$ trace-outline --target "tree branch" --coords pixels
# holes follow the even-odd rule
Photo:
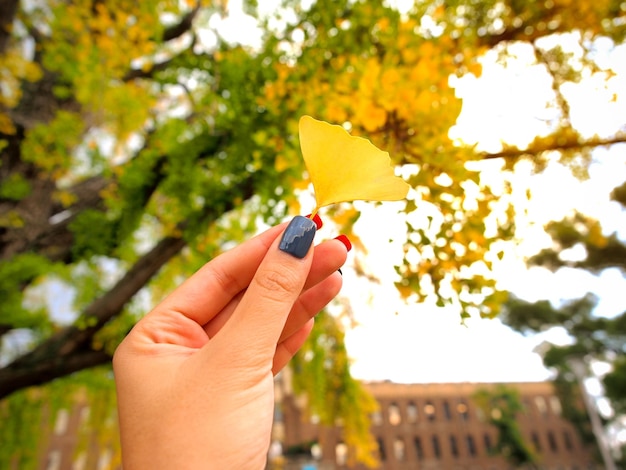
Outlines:
[[[613,145],[622,143],[626,143],[626,135],[619,135],[606,139],[598,138],[582,141],[575,140],[563,142],[559,142],[549,145],[540,145],[534,146],[524,149],[512,148],[507,148],[499,152],[491,153],[481,153],[482,159],[493,159],[500,158],[513,159],[528,155],[534,155],[548,151],[582,150],[587,149]]]
[[[83,351],[78,351],[73,354],[64,356],[51,357],[46,361],[34,364],[29,368],[16,368],[9,370],[0,370],[0,400],[4,398],[18,390],[31,386],[44,384],[59,377],[66,376],[72,373],[88,368],[106,364],[110,362],[111,358],[106,352],[88,349]]]
[[[6,50],[9,44],[11,36],[11,31],[13,26],[13,22],[16,15],[19,3],[19,0],[0,0],[0,54],[3,54]]]
[[[142,78],[144,79],[153,77],[155,73],[167,69],[175,59],[180,56],[177,55],[165,61],[156,63],[151,65],[150,68],[145,70],[140,68],[134,69],[130,69],[121,79],[126,82]]]
[[[176,237],[166,237],[135,263],[117,283],[113,288],[90,304],[81,317],[95,319],[94,324],[84,327],[73,325],[65,327],[41,343],[37,347],[0,370],[0,399],[26,386],[38,385],[81,369],[80,364],[86,367],[89,360],[97,360],[100,365],[110,358],[100,351],[91,350],[91,342],[95,334],[110,320],[121,312],[124,307],[130,300],[167,261],[180,252],[185,245],[184,239]]]
[[[92,350],[92,341],[95,334],[108,322],[121,313],[124,307],[133,297],[168,261],[179,253],[187,243],[183,237],[165,237],[135,263],[117,283],[114,287],[93,302],[86,308],[81,317],[88,326],[71,325],[60,330],[43,341],[31,351],[21,356],[0,370],[0,399],[24,387],[43,384],[53,379],[81,370],[79,357],[86,355],[94,360],[106,362],[102,356],[103,352]],[[255,176],[250,176],[238,186],[237,193],[224,195],[225,204],[216,208],[212,206],[207,207],[197,218],[205,220],[215,220],[235,207],[238,200],[248,200],[255,192]],[[87,357],[84,368],[89,366]],[[65,364],[66,359],[73,365]]]
[[[163,35],[163,41],[169,41],[178,38],[191,29],[194,20],[198,13],[200,9],[200,2],[197,2],[196,6],[188,13],[184,16],[182,18],[180,22],[164,30]]]
[[[545,70],[550,77],[552,82],[551,86],[555,95],[555,99],[562,112],[562,126],[571,128],[571,111],[569,103],[561,91],[561,85],[563,84],[563,80],[551,65],[551,61],[549,55],[539,47],[537,45],[535,40],[531,44],[535,57],[539,63],[543,64]]]

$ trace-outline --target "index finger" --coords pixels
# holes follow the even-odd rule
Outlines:
[[[312,243],[315,232],[315,223],[309,219],[301,216],[296,216],[283,233],[280,243],[276,240],[267,252],[250,284],[230,319],[215,338],[219,341],[223,340],[231,344],[232,358],[237,357],[245,362],[250,361],[263,364],[266,359],[271,370],[272,358],[287,317],[303,288],[311,267],[313,255]]]
[[[163,309],[179,312],[201,325],[206,324],[230,302],[233,297],[243,290],[247,288],[272,243],[285,228],[286,222],[271,228],[257,236],[218,256],[203,266],[165,299],[161,305]]]

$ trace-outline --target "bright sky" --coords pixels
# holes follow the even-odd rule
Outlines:
[[[471,319],[462,326],[457,313],[426,305],[403,305],[394,293],[393,272],[384,270],[399,253],[387,242],[393,230],[405,230],[393,213],[393,209],[385,203],[379,208],[365,206],[360,222],[364,228],[362,236],[370,250],[370,259],[376,273],[381,273],[382,283],[373,287],[349,271],[345,275],[344,293],[349,296],[358,326],[348,331],[346,339],[349,352],[354,361],[352,370],[356,377],[369,380],[391,380],[400,382],[515,381],[545,380],[550,375],[533,349],[545,339],[560,343],[568,341],[564,331],[558,330],[528,338],[514,332],[497,320]],[[499,286],[531,301],[546,298],[556,302],[594,292],[601,298],[597,313],[610,316],[622,312],[626,282],[617,270],[609,270],[597,277],[573,270],[562,270],[556,275],[540,268],[527,269],[522,259],[550,241],[541,226],[549,220],[558,220],[574,208],[586,213],[599,215],[608,231],[620,230],[624,237],[624,214],[616,203],[608,201],[608,192],[626,179],[626,156],[618,151],[596,151],[599,163],[592,165],[590,179],[583,182],[574,178],[564,169],[555,167],[540,175],[532,175],[529,168],[519,168],[516,181],[521,195],[527,187],[532,189],[533,198],[525,203],[529,216],[525,227],[522,223],[520,234],[524,241],[509,250],[498,271]],[[455,82],[458,94],[464,101],[463,111],[450,136],[478,145],[485,150],[498,150],[499,138],[518,144],[527,144],[535,135],[545,132],[545,120],[551,117],[544,105],[549,96],[539,91],[547,88],[538,86],[546,75],[538,68],[528,66],[530,58],[520,49],[519,61],[505,70],[496,64],[494,56],[486,56],[483,75],[479,80],[472,77]],[[618,65],[618,74],[607,89],[594,78],[585,80],[576,90],[567,90],[573,102],[572,119],[586,135],[601,134],[617,129],[626,122],[626,105],[623,94],[614,102],[606,98],[626,88],[626,47],[602,58]],[[493,178],[498,178],[498,171],[488,170]]]

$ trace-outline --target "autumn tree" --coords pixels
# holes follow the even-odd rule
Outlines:
[[[579,298],[571,299],[556,305],[549,300],[531,302],[516,298],[509,299],[501,317],[504,323],[525,334],[534,334],[548,331],[555,328],[563,328],[570,337],[570,345],[546,344],[542,356],[544,364],[555,372],[554,380],[564,406],[564,416],[575,424],[582,438],[589,441],[601,435],[600,450],[604,452],[604,459],[613,459],[607,444],[603,440],[603,426],[622,428],[626,409],[626,379],[626,310],[611,316],[599,315],[596,311],[598,298],[590,292]],[[618,269],[623,276],[626,271],[626,242],[615,232],[611,233],[604,229],[600,221],[585,214],[575,213],[571,217],[549,223],[546,228],[553,241],[553,246],[544,249],[528,260],[530,264],[547,268],[555,272],[563,268],[582,270],[596,276],[608,269]],[[613,410],[613,416],[606,416],[607,422],[603,423],[598,416],[595,423],[596,431],[595,437],[587,413],[580,409],[580,385],[585,378],[594,377],[593,366],[599,363],[609,364],[610,370],[600,377],[604,390],[604,395],[609,401]],[[611,198],[622,207],[626,204],[623,194],[626,182],[611,192]],[[581,255],[572,258],[571,251],[575,247],[581,250]],[[596,406],[590,400],[588,406]]]
[[[553,0],[548,2],[484,1],[420,2],[404,13],[380,2],[318,1],[307,7],[290,0],[271,14],[258,14],[253,1],[245,6],[249,20],[257,18],[260,41],[252,46],[225,39],[221,23],[230,16],[225,3],[189,0],[40,2],[5,1],[0,8],[0,338],[1,342],[0,397],[98,366],[106,366],[117,343],[138,317],[202,263],[261,228],[304,210],[300,196],[309,190],[298,145],[297,122],[302,113],[342,125],[388,151],[401,173],[414,189],[398,211],[406,222],[403,262],[397,266],[397,288],[410,303],[434,296],[440,304],[456,305],[461,315],[495,316],[505,295],[497,291],[491,265],[498,257],[497,243],[515,236],[515,214],[505,192],[494,191],[481,177],[480,164],[486,160],[501,162],[503,174],[514,171],[517,161],[531,161],[539,171],[555,159],[580,173],[594,149],[625,141],[623,128],[606,135],[582,135],[573,124],[565,88],[587,76],[611,81],[613,70],[595,60],[594,47],[600,37],[615,47],[624,41],[625,7],[620,1]],[[543,132],[524,149],[505,144],[489,155],[448,136],[462,108],[450,78],[481,73],[481,57],[495,50],[506,64],[513,46],[532,48],[538,66],[545,70],[551,97],[545,105],[554,111]],[[337,205],[323,214],[348,231],[359,214],[352,205]],[[580,45],[576,55],[564,52],[557,39],[572,34]],[[72,294],[72,307],[62,306],[54,298],[60,291]]]

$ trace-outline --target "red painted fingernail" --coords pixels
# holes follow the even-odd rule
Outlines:
[[[350,241],[347,236],[343,235],[340,235],[334,238],[342,243],[343,243],[346,248],[348,252],[352,249],[352,245]]]
[[[315,223],[318,231],[323,225],[323,223],[321,219],[317,213],[316,213],[314,217],[312,219]],[[305,217],[310,218],[311,218],[311,214],[309,214]]]

